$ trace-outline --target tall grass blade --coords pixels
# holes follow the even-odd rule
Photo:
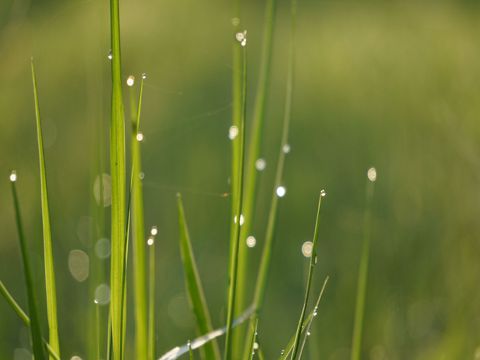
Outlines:
[[[134,294],[135,336],[136,359],[147,359],[148,345],[147,304],[147,287],[146,264],[145,234],[144,225],[144,210],[142,181],[139,175],[142,170],[141,151],[141,138],[142,134],[139,131],[139,127],[142,104],[143,86],[143,77],[141,83],[136,116],[132,118],[132,133],[131,138],[132,160],[132,211],[131,216],[132,226],[133,260]],[[132,104],[132,117],[134,112],[134,107]]]
[[[376,179],[376,172],[375,168],[369,168],[367,175],[368,179],[366,189],[366,208],[364,218],[364,233],[361,257],[359,267],[355,314],[354,326],[352,340],[352,345],[351,360],[359,360],[361,357],[361,350],[365,304],[367,288],[369,258],[371,235],[371,206],[374,190],[374,186]]]
[[[233,197],[232,202],[234,206],[233,219],[231,228],[230,251],[228,279],[227,320],[227,328],[225,344],[225,359],[230,360],[233,352],[232,326],[236,307],[236,298],[238,267],[238,256],[241,232],[241,226],[244,220],[243,211],[244,170],[245,146],[245,127],[246,105],[247,68],[246,53],[246,45],[247,41],[246,36],[246,31],[236,33],[236,45],[238,49],[242,53],[241,70],[241,99],[242,106],[239,126],[238,127],[238,135],[231,141],[238,146],[238,154],[233,153],[234,157],[234,162],[238,168],[231,174],[237,178],[235,182],[236,186],[232,186],[232,191]],[[234,66],[234,73],[237,69]]]
[[[122,92],[121,71],[120,30],[119,0],[110,0],[111,41],[112,85],[111,117],[110,130],[110,156],[112,200],[111,211],[111,240],[112,244],[111,259],[111,301],[110,305],[111,309],[113,357],[114,360],[121,360],[123,356],[122,334],[123,330],[123,278],[125,263],[125,250],[126,204],[125,141],[124,109]]]
[[[45,274],[46,298],[49,335],[49,344],[56,353],[60,355],[58,329],[56,294],[56,286],[53,255],[50,219],[48,195],[45,163],[41,122],[38,95],[38,89],[33,58],[31,64],[31,70],[34,96],[37,136],[40,174],[41,196],[42,223],[43,229],[44,260]]]
[[[250,340],[250,344],[249,349],[250,355],[249,360],[253,360],[253,359],[255,352],[255,343],[257,335],[258,321],[258,317],[255,321],[252,333],[252,336]]]
[[[30,316],[30,331],[34,356],[36,360],[43,360],[47,359],[42,341],[41,327],[39,321],[35,287],[32,276],[30,259],[29,256],[21,218],[20,207],[15,182],[16,184],[17,176],[13,171],[10,177],[12,194],[15,211],[15,216],[21,251],[23,263],[25,282],[27,289],[27,297]]]
[[[299,346],[303,323],[308,305],[308,302],[311,288],[314,271],[317,261],[317,254],[316,249],[318,240],[318,236],[320,219],[320,214],[322,199],[325,195],[323,189],[320,193],[317,210],[313,239],[312,252],[310,258],[309,270],[308,274],[303,306],[297,327],[297,329],[291,358],[292,360],[296,359],[297,354]]]
[[[156,349],[155,344],[155,240],[152,238],[151,244],[149,241],[149,285],[148,289],[149,293],[148,326],[148,360],[155,360],[155,353]]]
[[[4,297],[7,302],[12,308],[17,315],[27,327],[31,326],[30,318],[26,314],[10,293],[6,288],[2,281],[0,281],[0,294]],[[48,352],[50,356],[57,360],[61,359],[59,357],[50,346],[46,340],[42,338],[42,341]]]
[[[318,315],[318,309],[320,302],[323,297],[324,291],[329,280],[329,276],[327,276],[324,281],[322,288],[313,309],[304,320],[302,324],[301,332],[306,334],[306,330],[313,321],[313,319]],[[295,344],[296,338],[296,334],[291,337],[279,360],[286,360],[293,350]]]
[[[203,334],[211,332],[213,328],[210,315],[206,301],[202,285],[195,260],[188,229],[186,221],[181,194],[177,194],[177,200],[179,224],[179,231],[180,237],[179,241],[187,291],[191,306],[196,318],[196,324],[198,333]],[[216,341],[211,341],[203,347],[205,358],[210,359],[220,359],[220,353],[218,345]]]
[[[190,342],[181,346],[178,346],[172,349],[160,357],[159,360],[172,360],[176,359],[185,354],[189,352],[189,347],[193,350],[200,348],[211,341],[227,333],[227,326],[224,326],[209,333],[201,336]],[[247,309],[237,318],[231,323],[233,328],[243,323],[252,315],[254,309],[252,306]]]

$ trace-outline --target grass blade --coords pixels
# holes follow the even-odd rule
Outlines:
[[[242,54],[241,68],[240,72],[241,76],[241,99],[242,107],[239,126],[238,124],[238,134],[232,141],[234,145],[233,158],[233,164],[238,167],[232,171],[232,181],[235,176],[235,183],[232,183],[232,194],[233,214],[231,228],[231,233],[229,259],[227,313],[227,328],[225,344],[225,359],[230,360],[233,352],[232,335],[232,325],[235,314],[236,305],[235,304],[236,298],[238,267],[238,256],[241,232],[241,226],[243,222],[243,194],[245,146],[245,128],[246,106],[247,67],[246,60],[246,31],[236,33],[236,46]],[[234,72],[239,70],[234,66]]]
[[[309,269],[303,305],[297,328],[291,359],[294,360],[296,357],[298,351],[301,333],[309,298],[311,287],[314,271],[317,261],[316,247],[318,240],[319,225],[320,219],[320,214],[322,199],[325,195],[323,189],[320,193],[317,210],[314,233],[313,238],[312,253],[311,253]]]
[[[185,282],[190,303],[196,319],[197,330],[199,334],[210,333],[213,329],[211,319],[197,267],[194,256],[185,216],[181,195],[177,193],[177,199],[179,226],[180,240],[179,238],[181,256],[184,270]],[[203,349],[207,359],[220,359],[220,352],[216,341],[212,341],[205,345]]]
[[[249,360],[253,360],[253,359],[255,352],[255,343],[257,335],[258,321],[258,317],[255,321],[254,326],[252,330],[252,336],[250,340],[249,352],[250,354]]]
[[[361,347],[366,296],[368,276],[368,270],[371,235],[371,205],[374,189],[374,185],[376,178],[376,172],[375,168],[370,168],[367,174],[368,180],[366,190],[366,208],[364,220],[364,234],[361,257],[359,267],[357,291],[354,326],[352,341],[352,345],[351,360],[359,360],[361,356]]]
[[[327,276],[324,281],[322,288],[313,309],[304,320],[302,324],[301,332],[304,333],[318,313],[318,309],[319,305],[324,293],[327,284],[330,276]],[[293,350],[296,338],[296,333],[289,341],[285,349],[279,359],[280,360],[286,360]]]
[[[148,287],[149,295],[148,324],[148,360],[154,360],[155,358],[155,297],[155,239],[152,237],[156,234],[152,231],[148,242],[149,248],[149,289]]]
[[[114,360],[121,360],[123,356],[122,334],[123,330],[123,278],[125,263],[125,246],[126,206],[125,139],[124,106],[122,93],[121,72],[120,31],[119,0],[110,0],[111,39],[112,87],[110,136],[110,156],[112,200],[111,211],[111,240],[112,244],[111,259],[111,308],[112,342],[113,346],[112,353]]]
[[[25,282],[27,289],[27,295],[30,318],[30,331],[33,349],[33,353],[36,360],[43,360],[47,359],[42,341],[42,337],[38,314],[35,286],[33,282],[30,261],[21,218],[20,207],[15,182],[16,184],[17,176],[13,171],[10,176],[11,187],[15,212],[15,216],[18,233],[19,238],[24,270]]]
[[[4,297],[7,302],[12,308],[17,315],[28,328],[31,324],[30,319],[23,310],[10,293],[6,288],[2,281],[0,281],[0,294]],[[59,357],[49,345],[47,341],[42,338],[42,341],[48,352],[50,356],[57,360],[61,359]]]
[[[53,255],[50,219],[48,196],[45,163],[41,122],[38,95],[38,89],[33,58],[31,64],[31,68],[35,108],[38,149],[40,174],[41,196],[42,223],[43,229],[44,260],[45,274],[46,298],[49,335],[49,344],[56,353],[60,355],[58,329],[56,294],[56,286]]]

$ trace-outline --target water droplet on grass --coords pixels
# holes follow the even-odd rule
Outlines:
[[[235,36],[237,41],[241,44],[242,47],[245,47],[247,43],[247,31],[245,30],[242,32],[237,32]]]
[[[239,130],[237,126],[236,125],[232,125],[229,129],[229,133],[228,136],[230,140],[234,140],[238,135],[239,134]]]
[[[150,246],[152,246],[153,245],[155,240],[153,236],[150,236],[147,241],[147,245]]]
[[[241,227],[244,223],[245,219],[243,214],[241,214],[240,217],[240,225]],[[237,221],[237,216],[234,216],[234,222],[236,225]]]
[[[109,60],[112,60],[113,58],[112,50],[109,50],[107,57]]]
[[[260,158],[256,160],[255,165],[256,169],[259,171],[263,171],[266,167],[266,163],[265,159],[261,158]]]
[[[320,192],[321,197],[325,197],[327,195],[326,191],[322,189]]]
[[[17,174],[15,170],[12,170],[9,176],[9,180],[12,182],[16,182],[17,180]]]
[[[136,136],[136,140],[140,142],[142,142],[144,140],[144,136],[143,133],[139,132],[138,132]]]
[[[375,168],[374,167],[370,167],[367,172],[367,176],[370,182],[375,182],[377,177],[377,172]]]
[[[291,146],[288,144],[284,144],[282,148],[283,153],[286,154],[290,153],[291,150]]]
[[[286,188],[284,186],[280,186],[278,187],[277,187],[276,191],[276,195],[281,198],[285,196],[286,194]]]
[[[246,245],[250,248],[251,248],[255,247],[256,243],[256,238],[253,236],[248,236],[246,239]]]
[[[132,75],[130,75],[127,79],[126,84],[128,85],[126,86],[132,87],[134,85],[135,81],[135,77]]]
[[[311,257],[313,250],[313,243],[310,241],[305,241],[302,245],[301,249],[303,256],[305,256],[307,258]]]
[[[158,234],[158,230],[157,226],[152,226],[150,233],[152,236],[156,236]]]

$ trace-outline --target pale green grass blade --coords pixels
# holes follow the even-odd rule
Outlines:
[[[38,90],[36,77],[33,59],[31,60],[31,68],[33,87],[35,108],[39,164],[41,192],[41,203],[43,234],[44,256],[46,299],[49,336],[49,344],[56,353],[60,354],[59,344],[56,296],[56,286],[53,255],[48,195],[45,163],[41,122],[38,95]]]
[[[30,319],[23,310],[10,293],[6,288],[2,281],[0,281],[0,294],[4,297],[7,302],[12,308],[17,315],[27,327],[30,327]],[[49,345],[47,341],[42,338],[42,341],[48,352],[50,356],[54,358],[55,360],[59,360],[59,357]]]
[[[125,261],[126,199],[125,146],[125,131],[123,98],[122,94],[121,67],[120,34],[119,0],[110,0],[111,39],[112,91],[110,137],[110,156],[112,200],[111,211],[111,240],[112,244],[111,257],[111,301],[110,305],[111,309],[112,341],[113,346],[112,353],[114,360],[121,360],[123,356],[122,334],[123,330],[123,280]]]
[[[194,357],[190,341],[187,343],[189,350],[189,359],[192,360],[194,359]]]
[[[193,251],[184,211],[181,195],[177,193],[177,200],[179,224],[179,231],[180,237],[179,241],[183,267],[184,268],[185,282],[191,307],[196,318],[196,324],[198,333],[203,334],[211,332],[213,328],[201,281],[197,267]],[[203,348],[206,359],[220,359],[220,353],[218,345],[215,340],[206,344]]]
[[[376,171],[374,168],[370,168],[367,174],[368,180],[366,190],[366,208],[364,218],[364,233],[361,256],[359,267],[355,314],[354,326],[352,338],[352,345],[351,360],[359,360],[361,357],[361,351],[365,305],[367,289],[369,258],[371,235],[371,206],[374,190],[374,186],[376,178]]]
[[[300,342],[301,333],[306,312],[308,305],[309,298],[312,282],[315,267],[317,263],[317,246],[319,229],[320,219],[320,214],[322,199],[325,195],[325,192],[322,190],[319,197],[315,225],[314,233],[312,242],[313,242],[311,255],[310,260],[309,269],[303,305],[297,328],[291,359],[293,360],[296,359],[297,354]]]
[[[234,204],[234,208],[230,246],[229,259],[228,286],[227,311],[227,329],[225,343],[225,359],[230,360],[233,352],[232,325],[235,314],[238,267],[238,256],[241,232],[241,227],[243,220],[243,206],[244,174],[245,144],[245,128],[247,72],[246,32],[236,33],[236,45],[242,53],[242,66],[241,70],[242,80],[241,84],[242,90],[241,96],[242,100],[242,108],[240,122],[238,129],[238,135],[232,140],[234,144],[237,143],[239,151],[235,161],[235,151],[234,154],[234,161],[238,168],[232,175],[236,176],[236,187],[232,187],[233,195],[232,203]]]
[[[135,337],[135,351],[137,359],[147,359],[148,344],[147,305],[147,287],[146,264],[146,252],[144,222],[144,210],[142,181],[139,175],[142,171],[141,150],[141,134],[139,130],[139,125],[142,105],[143,85],[143,78],[140,85],[140,91],[136,115],[132,120],[131,150],[132,162],[132,211],[131,215],[132,227],[133,257],[134,297]],[[133,99],[131,108],[133,108]],[[132,109],[132,116],[134,112]]]
[[[257,335],[258,321],[258,317],[255,321],[252,331],[252,336],[250,340],[249,352],[250,354],[249,360],[253,360],[255,352],[255,343]]]
[[[324,281],[322,288],[313,309],[304,320],[302,324],[301,332],[306,334],[306,330],[309,325],[318,314],[318,309],[320,302],[323,297],[324,291],[329,280],[329,276],[327,276]],[[296,338],[296,334],[292,336],[280,357],[279,356],[279,360],[286,360],[293,350],[295,343]]]
[[[148,325],[148,360],[154,360],[156,348],[155,343],[155,277],[155,240],[151,237],[152,241],[148,243],[149,247],[149,289],[148,287],[149,295]]]
[[[34,356],[36,360],[43,360],[47,359],[47,355],[45,353],[45,349],[42,343],[42,339],[41,328],[38,315],[35,285],[33,281],[31,265],[21,219],[20,206],[16,189],[16,185],[17,176],[14,171],[10,176],[12,194],[15,211],[15,216],[21,251],[22,256],[25,280],[25,284],[27,289],[27,297],[30,316],[30,331]]]

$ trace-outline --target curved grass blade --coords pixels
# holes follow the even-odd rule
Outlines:
[[[201,336],[190,342],[184,345],[175,347],[160,357],[158,360],[174,360],[185,354],[189,352],[189,347],[193,350],[200,348],[211,341],[227,333],[227,326],[224,326],[209,333]],[[233,328],[241,324],[245,321],[252,315],[254,310],[253,305],[247,309],[237,318],[231,323]]]
[[[30,261],[21,218],[20,207],[15,184],[17,177],[14,171],[10,176],[11,187],[15,212],[15,216],[23,262],[25,280],[30,318],[30,331],[34,356],[36,360],[43,360],[47,359],[42,341],[41,329],[38,314],[35,286],[32,279],[32,275]]]
[[[374,185],[376,178],[376,172],[375,168],[370,168],[367,174],[368,178],[366,190],[366,209],[364,219],[364,234],[361,257],[359,267],[358,279],[355,314],[354,327],[352,338],[352,345],[351,360],[359,360],[361,356],[361,347],[366,296],[367,289],[368,273],[369,258],[371,235],[371,206],[374,189]]]
[[[179,241],[187,291],[191,306],[196,319],[197,330],[199,334],[211,332],[213,329],[211,319],[197,267],[193,251],[186,221],[182,199],[180,194],[177,194],[177,200],[180,238]],[[212,341],[205,345],[203,349],[207,359],[220,359],[220,353],[218,345],[216,341]]]
[[[110,0],[111,43],[112,53],[112,91],[110,137],[110,156],[112,200],[111,211],[111,240],[112,244],[111,259],[111,301],[110,305],[111,309],[112,341],[113,346],[112,350],[113,360],[121,360],[123,356],[123,343],[122,339],[123,327],[123,313],[124,295],[123,291],[124,281],[123,277],[125,265],[125,254],[126,204],[125,141],[125,133],[124,112],[121,77],[120,25],[119,6],[119,0]]]
[[[291,359],[294,360],[296,357],[298,351],[301,334],[309,298],[312,282],[314,271],[317,261],[317,256],[316,249],[318,240],[318,236],[320,219],[320,214],[322,199],[325,195],[323,189],[320,193],[319,198],[313,238],[312,252],[310,258],[309,271],[308,273],[307,284],[305,292],[304,301],[301,313],[297,327],[294,344],[292,351]]]
[[[40,114],[37,83],[33,58],[31,61],[31,70],[34,96],[37,136],[40,174],[41,196],[42,223],[43,231],[44,259],[45,275],[46,297],[47,312],[49,335],[49,341],[50,345],[54,351],[60,355],[58,329],[56,294],[56,286],[53,255],[50,219],[47,185],[45,161],[43,143],[43,139]]]
[[[327,276],[324,281],[322,288],[313,309],[303,321],[301,330],[302,334],[306,332],[306,330],[313,321],[313,319],[317,316],[318,312],[318,308],[321,300],[323,296],[325,289],[329,279],[329,276]],[[296,333],[289,341],[285,349],[279,359],[280,360],[286,360],[288,356],[292,353],[294,346],[296,338]]]
[[[148,322],[148,360],[155,360],[155,309],[155,241],[152,237],[152,241],[149,245],[149,299]]]
[[[31,324],[30,319],[23,310],[10,293],[6,288],[2,281],[0,281],[0,294],[4,297],[7,302],[12,308],[17,315],[28,328]],[[48,352],[50,356],[56,360],[60,360],[59,356],[55,353],[46,340],[42,338],[42,341]]]

